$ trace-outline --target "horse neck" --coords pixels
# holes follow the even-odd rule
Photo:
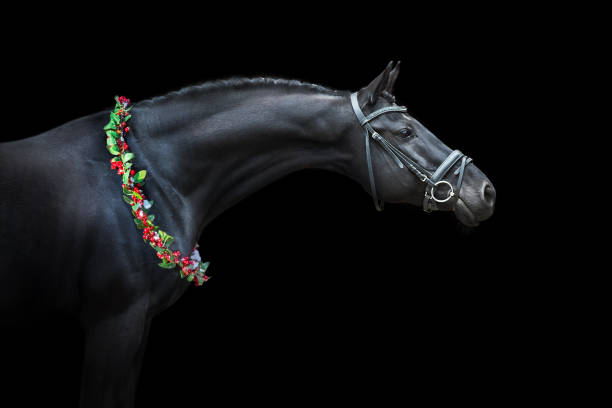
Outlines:
[[[157,184],[155,195],[149,194],[157,203],[160,198],[171,213],[176,226],[191,240],[197,240],[204,226],[226,209],[259,189],[288,174],[306,168],[328,169],[349,176],[353,160],[349,140],[344,136],[357,125],[347,95],[333,95],[295,90],[263,88],[213,92],[203,95],[139,107],[134,107],[134,139],[145,158],[143,162]]]

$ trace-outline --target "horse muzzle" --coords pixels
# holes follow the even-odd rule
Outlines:
[[[494,211],[496,199],[496,192],[491,182],[486,178],[476,189],[465,185],[464,190],[455,203],[454,210],[457,219],[463,224],[471,227],[479,225],[479,223],[491,217]]]

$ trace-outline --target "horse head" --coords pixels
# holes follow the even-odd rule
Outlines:
[[[378,210],[382,210],[384,202],[405,203],[423,207],[426,212],[434,210],[453,211],[460,222],[468,226],[475,226],[493,214],[496,196],[494,186],[484,173],[473,164],[472,159],[457,150],[452,150],[417,120],[406,112],[406,108],[398,105],[393,94],[393,88],[399,74],[400,63],[390,62],[384,71],[369,84],[351,96],[352,108],[362,129],[352,136],[355,157],[360,157],[357,164],[363,170],[359,179],[362,185],[373,197]]]

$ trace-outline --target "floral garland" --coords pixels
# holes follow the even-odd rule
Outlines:
[[[202,262],[196,246],[189,257],[181,257],[180,250],[172,251],[170,247],[174,238],[160,229],[154,222],[155,216],[148,213],[154,202],[147,199],[142,189],[147,172],[143,169],[137,172],[132,168],[134,156],[125,140],[130,129],[126,123],[131,117],[130,111],[133,106],[128,107],[130,100],[124,96],[115,97],[116,105],[110,116],[110,122],[104,127],[107,137],[107,150],[114,156],[111,160],[111,169],[116,170],[118,175],[122,176],[123,200],[130,205],[136,226],[143,231],[143,240],[156,250],[158,258],[163,261],[157,265],[163,268],[170,269],[179,266],[181,278],[186,278],[198,287],[211,278],[205,274],[210,262]]]

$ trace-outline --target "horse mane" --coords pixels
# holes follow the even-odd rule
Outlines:
[[[332,89],[321,85],[305,82],[298,80],[291,80],[279,78],[259,77],[252,78],[240,77],[233,77],[233,78],[208,81],[200,84],[192,85],[173,91],[138,102],[139,105],[146,104],[148,105],[166,102],[179,97],[189,96],[193,96],[209,92],[221,90],[232,90],[253,88],[270,87],[297,89],[315,93],[321,93],[331,95],[339,95],[347,92]]]

